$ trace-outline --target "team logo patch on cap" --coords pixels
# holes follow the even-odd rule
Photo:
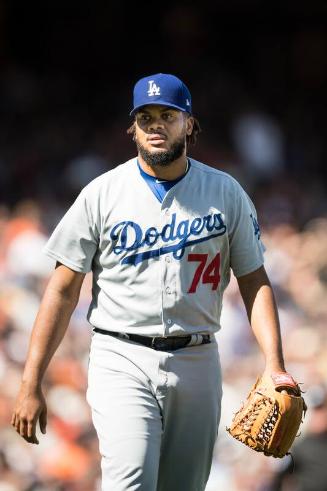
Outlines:
[[[150,97],[155,95],[156,96],[161,95],[160,90],[160,86],[156,85],[157,84],[153,81],[155,80],[150,80],[149,82],[148,80],[149,86],[148,92],[147,92]]]

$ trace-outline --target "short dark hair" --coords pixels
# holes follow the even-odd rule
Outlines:
[[[187,143],[188,144],[190,144],[195,145],[197,141],[197,138],[199,134],[202,130],[199,122],[196,118],[192,116],[194,120],[194,123],[192,133],[186,137]],[[127,134],[130,134],[134,136],[135,132],[135,119],[133,123],[127,130]]]

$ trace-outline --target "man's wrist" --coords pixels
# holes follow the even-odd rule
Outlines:
[[[286,372],[285,365],[283,361],[266,361],[265,368],[265,372],[269,373],[278,372]]]
[[[33,392],[41,389],[41,380],[37,379],[38,380],[32,379],[27,379],[23,378],[21,384],[22,388],[25,390]]]

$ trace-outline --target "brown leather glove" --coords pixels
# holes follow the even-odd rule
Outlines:
[[[276,372],[269,376],[265,375],[257,379],[245,402],[235,415],[227,431],[235,438],[251,448],[266,455],[280,458],[288,454],[302,422],[307,408],[299,387],[290,374],[283,372]]]

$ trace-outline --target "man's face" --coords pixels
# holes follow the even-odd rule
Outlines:
[[[139,110],[136,115],[135,122],[135,140],[139,153],[148,164],[153,166],[158,165],[165,166],[169,164],[186,153],[186,136],[192,133],[193,125],[193,118],[187,115],[183,112],[166,106],[154,105],[147,105]]]

